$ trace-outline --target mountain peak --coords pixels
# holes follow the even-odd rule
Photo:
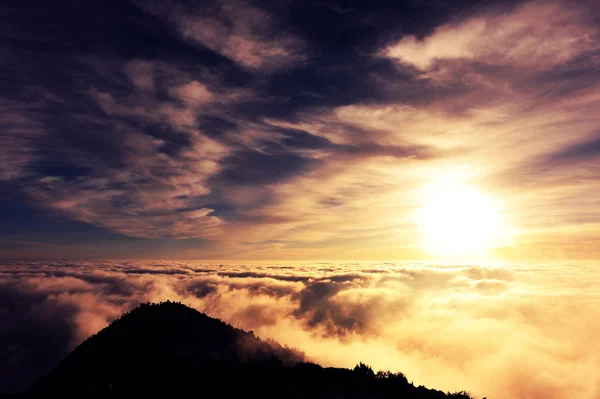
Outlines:
[[[53,370],[33,384],[25,397],[155,398],[212,397],[300,397],[315,396],[323,398],[345,397],[358,398],[366,397],[373,398],[470,398],[464,393],[450,394],[411,385],[401,373],[376,373],[362,363],[353,370],[329,368],[306,362],[302,352],[282,346],[273,341],[263,341],[250,332],[243,331],[177,302],[165,302],[157,304],[146,303],[125,314],[105,328],[82,343]]]

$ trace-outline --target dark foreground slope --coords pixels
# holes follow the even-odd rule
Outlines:
[[[269,398],[416,398],[422,399],[469,398],[463,394],[450,394],[411,385],[401,374],[375,373],[362,364],[353,370],[328,368],[305,362],[302,353],[283,347],[272,341],[264,342],[252,334],[235,328],[178,303],[168,302],[155,305],[145,304],[125,315],[80,345],[50,373],[36,382],[24,396],[34,398],[205,398],[254,397]]]

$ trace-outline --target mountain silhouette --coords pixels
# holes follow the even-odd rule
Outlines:
[[[245,332],[179,303],[165,302],[158,304],[144,304],[124,315],[82,343],[55,368],[34,383],[22,398],[253,398],[412,398],[416,399],[471,398],[465,391],[451,394],[412,385],[401,373],[380,372],[375,374],[369,366],[361,363],[352,370],[340,368],[324,368],[317,364],[306,362],[302,352],[282,346],[271,340],[263,341],[250,332]]]

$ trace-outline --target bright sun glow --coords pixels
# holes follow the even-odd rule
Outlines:
[[[498,201],[476,189],[454,179],[444,179],[426,189],[426,197],[419,214],[419,222],[423,248],[432,255],[446,257],[468,257],[489,255],[491,249],[499,245],[507,238],[508,230],[504,224]]]

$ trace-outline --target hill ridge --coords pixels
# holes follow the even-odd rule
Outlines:
[[[88,338],[77,347],[55,368],[34,383],[23,396],[27,398],[55,397],[126,398],[142,397],[146,398],[223,397],[273,397],[362,398],[467,399],[472,398],[467,392],[449,393],[412,385],[402,373],[376,372],[362,362],[352,370],[341,368],[326,368],[306,360],[303,352],[284,346],[272,340],[262,340],[250,332],[239,329],[178,302],[167,301],[159,303],[144,303],[121,316],[105,328]]]

